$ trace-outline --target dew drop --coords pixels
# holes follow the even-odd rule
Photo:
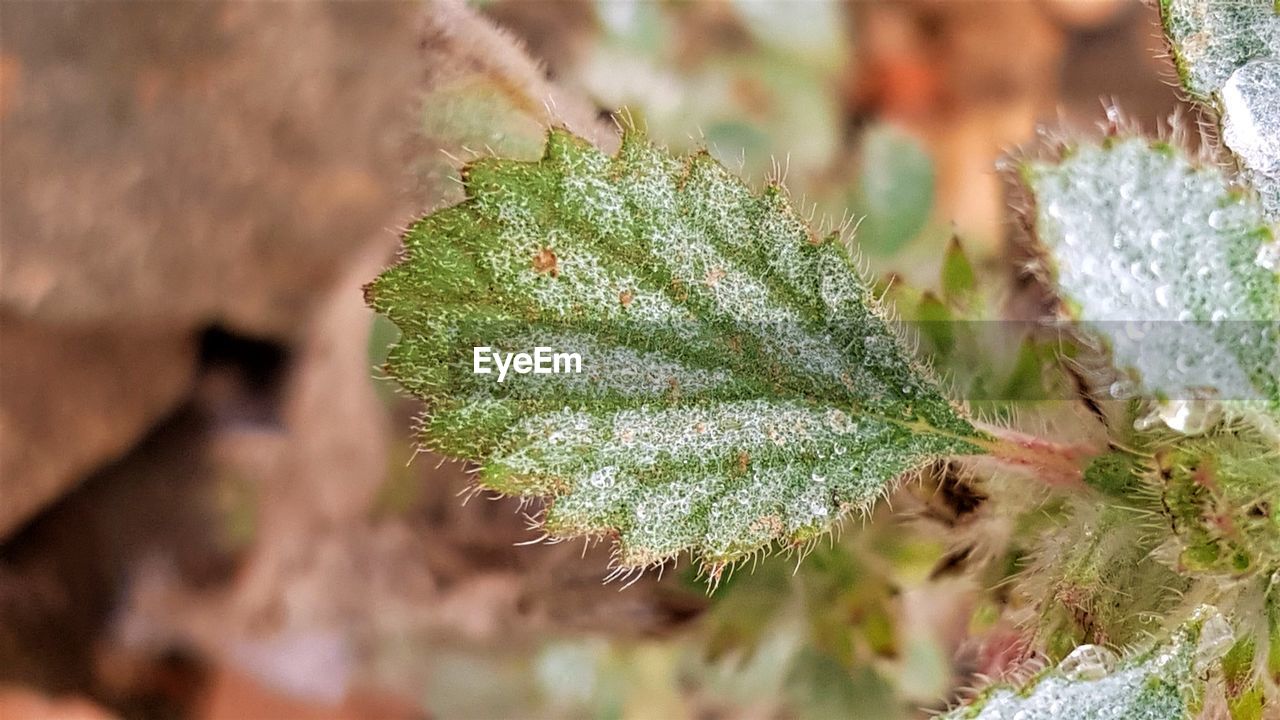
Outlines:
[[[1114,126],[1117,126],[1121,124],[1123,120],[1119,108],[1112,104],[1108,104],[1105,111],[1109,123]]]
[[[1162,308],[1170,308],[1170,303],[1171,289],[1169,285],[1162,285],[1156,288],[1154,295],[1157,302]]]
[[[1255,258],[1255,264],[1263,268],[1274,271],[1280,271],[1280,241],[1265,244],[1260,247]]]
[[[1224,618],[1222,614],[1214,610],[1205,609],[1204,612],[1209,613],[1203,622],[1195,652],[1195,661],[1198,670],[1206,668],[1222,657],[1230,648],[1234,640],[1234,633],[1229,622]]]
[[[1136,388],[1133,382],[1127,379],[1114,381],[1109,387],[1109,392],[1112,397],[1116,399],[1125,399],[1133,396],[1136,392]]]
[[[1163,402],[1157,410],[1158,417],[1170,429],[1185,435],[1200,435],[1218,423],[1222,417],[1222,406],[1217,401],[1209,399],[1180,399]]]
[[[1116,654],[1107,648],[1097,645],[1085,644],[1077,647],[1058,664],[1059,673],[1072,680],[1079,681],[1097,680],[1107,676],[1118,663],[1118,658]]]
[[[1162,422],[1158,409],[1152,411],[1137,418],[1134,422],[1134,429],[1140,431],[1144,431],[1152,429],[1158,426]]]

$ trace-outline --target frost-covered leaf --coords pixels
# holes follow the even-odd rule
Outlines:
[[[621,567],[644,566],[691,549],[713,568],[739,559],[776,540],[799,543],[826,531],[842,514],[873,502],[895,478],[943,455],[977,452],[982,438],[911,359],[836,238],[815,239],[776,186],[757,196],[705,153],[677,159],[629,132],[618,155],[610,158],[564,131],[552,131],[540,162],[482,159],[465,169],[467,201],[418,220],[406,234],[403,261],[380,276],[366,291],[373,307],[389,316],[404,333],[387,361],[390,374],[429,403],[424,442],[433,450],[478,461],[480,484],[507,494],[553,498],[541,521],[553,536],[616,536]],[[581,373],[497,376],[473,373],[473,348],[479,345],[510,352],[542,346],[581,355]]]
[[[1049,253],[1050,271],[1063,297],[1083,322],[1107,339],[1118,367],[1135,371],[1147,391],[1160,398],[1181,402],[1208,397],[1259,404],[1275,412],[1280,403],[1280,276],[1260,260],[1274,245],[1273,232],[1257,203],[1233,188],[1217,168],[1197,166],[1168,145],[1135,138],[1111,138],[1101,145],[1084,144],[1069,150],[1059,162],[1033,162],[1024,167],[1024,177],[1035,197],[1034,229]]]
[[[1280,9],[1273,0],[1162,0],[1161,7],[1164,25],[1183,86],[1198,100],[1215,108],[1221,116],[1222,136],[1225,143],[1240,159],[1272,218],[1280,218]]]
[[[1273,219],[1280,219],[1280,57],[1270,59],[1252,61],[1234,72],[1221,92],[1222,118],[1222,133],[1224,142],[1240,159],[1247,171],[1248,177],[1259,193],[1265,208]]]
[[[1111,650],[1093,645],[1080,645],[1056,667],[1036,676],[1022,688],[995,687],[986,691],[970,703],[943,716],[948,720],[1118,720],[1189,720],[1197,710],[1204,692],[1204,673],[1231,645],[1231,629],[1221,615],[1209,608],[1201,608],[1192,620],[1175,632],[1167,642],[1143,653],[1121,660]]]
[[[1160,4],[1163,23],[1183,85],[1197,99],[1208,102],[1221,90],[1236,70],[1253,60],[1280,57],[1280,13],[1272,0],[1162,0]]]

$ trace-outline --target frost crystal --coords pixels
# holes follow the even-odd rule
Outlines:
[[[404,235],[404,258],[366,288],[370,303],[403,330],[387,364],[389,373],[428,402],[423,444],[432,449],[480,463],[480,484],[503,493],[551,498],[541,520],[554,537],[609,536],[619,540],[619,565],[632,568],[659,562],[689,549],[714,569],[778,542],[798,544],[827,531],[842,515],[873,503],[896,478],[944,455],[978,453],[981,436],[942,395],[890,326],[836,237],[815,239],[776,186],[757,196],[706,154],[675,159],[629,131],[617,156],[607,157],[566,132],[555,130],[538,163],[483,159],[464,169],[467,201],[421,219]],[[542,345],[582,355],[582,374],[514,375],[502,383],[471,372],[473,346],[508,352]]]

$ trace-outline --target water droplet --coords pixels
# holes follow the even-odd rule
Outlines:
[[[1222,417],[1222,407],[1216,400],[1206,399],[1181,399],[1162,402],[1157,411],[1158,416],[1168,428],[1185,435],[1200,435],[1218,423]]]
[[[1280,241],[1265,244],[1260,247],[1255,258],[1255,264],[1263,268],[1274,271],[1280,271]]]
[[[1125,399],[1133,396],[1136,392],[1135,384],[1131,380],[1125,379],[1114,381],[1109,387],[1109,392],[1112,397],[1116,399]]]
[[[1170,303],[1171,289],[1169,285],[1162,285],[1156,288],[1154,295],[1157,302],[1161,307],[1166,308],[1170,307]]]
[[[1130,264],[1130,275],[1142,283],[1150,279],[1150,277],[1145,264],[1140,261],[1135,261]]]
[[[1124,325],[1125,336],[1129,339],[1136,342],[1143,340],[1146,336],[1146,331],[1145,324],[1136,322],[1129,322]]]
[[[1150,245],[1153,250],[1161,250],[1168,245],[1170,237],[1169,233],[1163,230],[1157,230],[1150,236]]]
[[[1200,614],[1208,616],[1204,618],[1195,652],[1195,663],[1198,669],[1205,668],[1214,663],[1224,655],[1234,642],[1234,633],[1229,622],[1224,618],[1222,614],[1210,608],[1203,608]]]
[[[1058,668],[1059,672],[1069,679],[1079,681],[1098,680],[1109,674],[1119,661],[1116,654],[1107,648],[1097,645],[1085,644],[1077,647],[1059,663]]]
[[[1149,412],[1137,418],[1134,422],[1134,430],[1143,431],[1149,430],[1157,426],[1161,423],[1161,419],[1158,409]]]
[[[1221,230],[1227,226],[1228,222],[1228,216],[1226,212],[1220,209],[1210,212],[1208,219],[1208,223],[1212,228]]]

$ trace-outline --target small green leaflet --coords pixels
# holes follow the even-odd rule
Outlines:
[[[370,305],[396,322],[403,334],[389,355],[388,372],[429,404],[423,427],[426,448],[477,462],[480,485],[503,494],[550,499],[540,520],[551,537],[614,537],[619,568],[647,567],[689,550],[713,573],[776,542],[799,544],[826,533],[843,514],[868,507],[898,478],[942,456],[979,453],[989,440],[969,423],[914,360],[849,260],[839,237],[815,238],[776,186],[757,196],[704,152],[679,159],[653,146],[638,132],[628,131],[616,157],[606,156],[564,130],[552,130],[540,162],[480,159],[463,170],[467,200],[414,222],[404,237],[403,258],[365,288]],[[509,352],[543,346],[581,354],[582,373],[507,376],[473,374],[473,348],[479,345]]]
[[[1070,148],[1059,162],[1033,162],[1023,167],[1023,176],[1035,197],[1035,232],[1048,251],[1052,278],[1081,321],[1107,339],[1119,368],[1135,370],[1146,390],[1157,397],[1178,400],[1200,397],[1204,393],[1275,413],[1280,406],[1280,278],[1262,259],[1275,243],[1272,230],[1257,202],[1233,188],[1217,167],[1199,167],[1167,144],[1129,136]]]

